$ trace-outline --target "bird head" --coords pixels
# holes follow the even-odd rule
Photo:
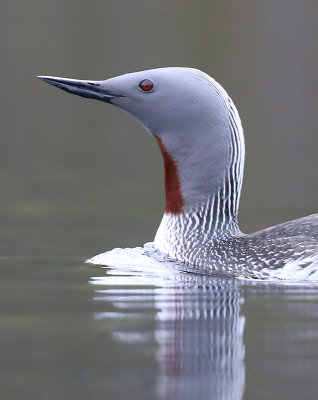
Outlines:
[[[193,68],[173,67],[167,67],[131,73],[100,81],[79,80],[47,76],[38,76],[44,81],[66,91],[83,97],[95,99],[112,104],[124,110],[132,115],[152,134],[157,138],[164,157],[166,171],[166,188],[167,202],[172,203],[165,210],[177,213],[201,201],[209,194],[214,193],[223,185],[228,173],[232,148],[231,126],[227,92],[211,78],[203,72]]]

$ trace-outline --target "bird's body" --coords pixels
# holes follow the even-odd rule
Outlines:
[[[162,68],[123,75],[103,81],[82,81],[51,77],[39,77],[62,89],[81,96],[98,99],[116,105],[136,117],[157,140],[163,156],[165,169],[166,210],[154,241],[155,248],[173,259],[184,263],[188,270],[205,273],[220,273],[233,276],[241,276],[247,273],[251,276],[263,278],[271,271],[295,270],[300,271],[306,267],[309,274],[318,275],[318,214],[285,223],[251,234],[245,234],[240,231],[237,218],[240,194],[242,183],[245,151],[243,131],[238,113],[232,101],[223,88],[213,79],[201,71],[190,68]]]
[[[276,270],[280,270],[286,266],[285,275],[290,276],[290,272],[298,272],[307,267],[306,275],[317,274],[318,262],[318,214],[316,214],[268,228],[252,234],[245,234],[239,231],[234,234],[225,235],[221,238],[213,238],[205,237],[199,229],[194,227],[194,219],[188,223],[188,229],[181,241],[178,235],[171,235],[171,243],[167,243],[167,247],[160,250],[167,253],[167,248],[173,248],[172,258],[186,262],[187,266],[193,266],[193,272],[210,273],[220,273],[231,276],[245,276],[257,278],[265,278],[270,275],[275,276],[282,275],[269,272]]]

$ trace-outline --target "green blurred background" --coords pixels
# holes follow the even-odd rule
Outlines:
[[[133,246],[152,240],[161,218],[164,205],[162,160],[155,141],[133,118],[106,104],[71,96],[47,85],[34,77],[39,74],[88,79],[104,79],[127,72],[163,66],[191,66],[204,70],[224,86],[238,107],[245,130],[247,151],[245,175],[240,212],[241,228],[248,232],[316,211],[318,195],[317,180],[317,135],[318,47],[317,0],[308,0],[208,1],[131,1],[125,0],[11,1],[0,4],[1,32],[1,68],[2,85],[0,168],[1,186],[0,209],[2,255],[55,254],[85,258],[115,246]]]

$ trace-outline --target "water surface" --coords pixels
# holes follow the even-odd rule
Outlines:
[[[107,398],[122,399],[266,399],[270,398],[289,399],[313,399],[318,390],[316,375],[318,360],[318,291],[316,286],[242,282],[228,278],[210,277],[178,272],[168,268],[156,269],[142,265],[107,267],[91,266],[74,259],[17,257],[2,259],[1,306],[1,398],[10,399],[103,399]],[[26,267],[29,272],[21,282],[21,273]]]

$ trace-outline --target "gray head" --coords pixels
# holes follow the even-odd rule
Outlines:
[[[232,218],[236,218],[243,171],[244,153],[244,142],[240,120],[235,107],[225,91],[219,84],[206,74],[196,69],[176,67],[169,67],[131,73],[101,81],[86,81],[44,76],[38,77],[49,83],[71,93],[113,104],[131,114],[157,139],[164,157],[165,166],[166,206],[166,213],[177,214],[190,211],[200,206],[213,196],[219,196],[219,202],[223,201],[224,213]]]

